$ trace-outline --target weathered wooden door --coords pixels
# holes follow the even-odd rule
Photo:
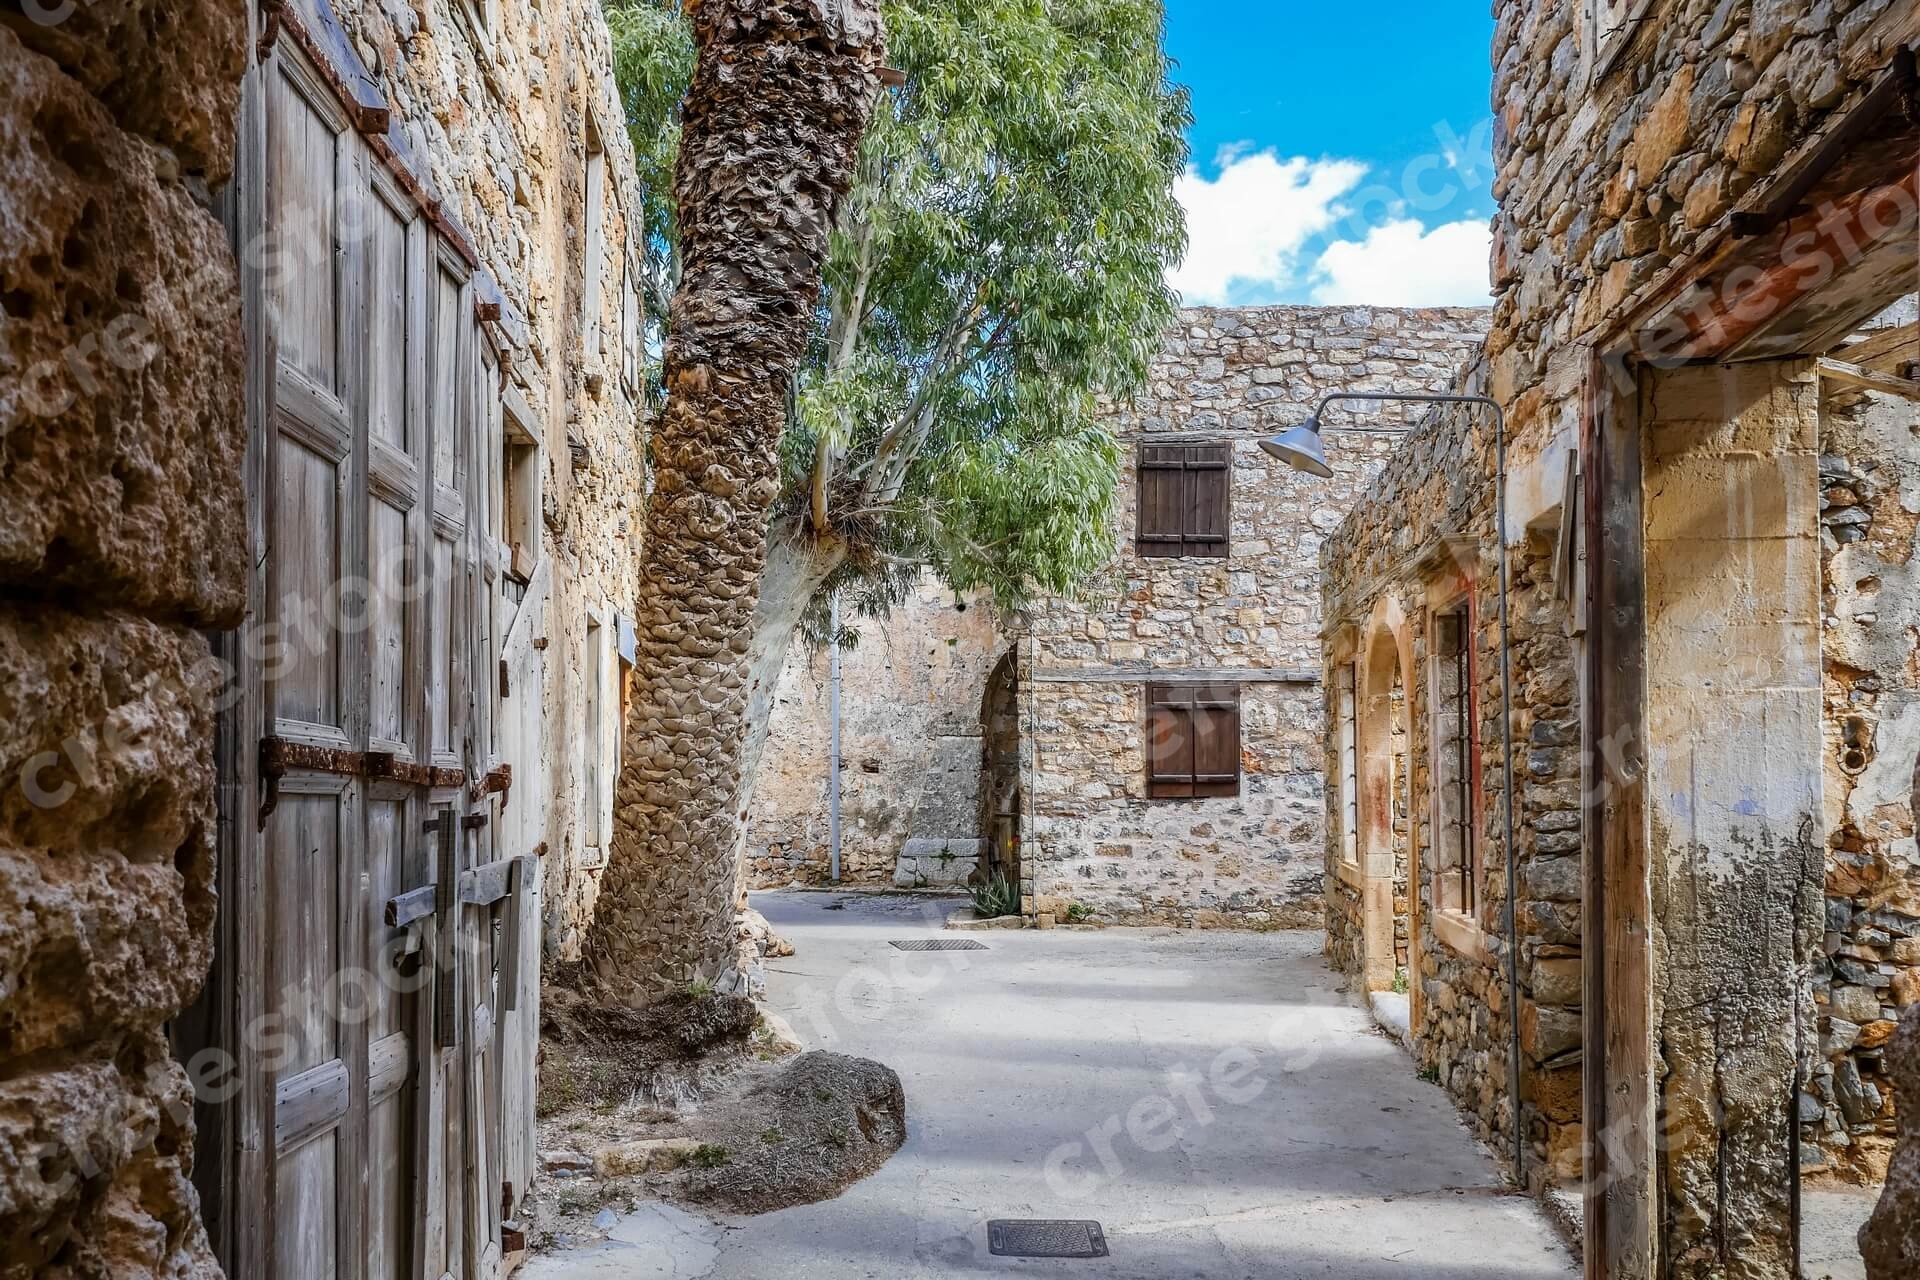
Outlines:
[[[360,134],[336,87],[283,38],[251,76],[256,192],[239,221],[253,304],[248,319],[258,380],[251,473],[257,570],[253,623],[243,644],[241,717],[259,749],[240,772],[259,802],[239,816],[224,911],[248,917],[218,976],[233,1005],[225,1022],[244,1085],[236,1124],[223,1193],[229,1271],[281,1280],[494,1280],[502,1271],[508,1152],[529,1146],[532,1024],[526,974],[538,967],[538,865],[531,848],[508,849],[497,833],[513,798],[496,742],[503,614],[497,541],[500,370],[479,321],[470,264]]]

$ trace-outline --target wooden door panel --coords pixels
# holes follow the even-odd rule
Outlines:
[[[340,656],[326,611],[340,577],[342,512],[346,480],[343,454],[323,452],[311,431],[282,431],[275,454],[279,480],[273,525],[272,599],[268,603],[269,634],[278,644],[274,713],[278,720],[341,729],[343,716]]]
[[[266,283],[280,361],[326,391],[338,395],[343,383],[339,323],[342,288],[334,234],[339,203],[338,185],[344,123],[314,79],[295,63],[281,61],[274,76],[268,126],[268,214],[272,231]]]
[[[336,1133],[328,1132],[292,1151],[279,1153],[276,1160],[275,1247],[275,1280],[339,1280],[340,1204],[336,1192],[340,1179],[338,1141]]]
[[[329,1015],[330,983],[342,964],[339,876],[342,855],[343,789],[339,778],[283,779],[280,797],[269,824],[267,851],[269,906],[268,936],[275,941],[268,955],[268,987],[282,1047],[273,1075],[279,1082],[340,1058],[339,1022]]]

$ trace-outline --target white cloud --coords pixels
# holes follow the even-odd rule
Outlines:
[[[1300,251],[1311,238],[1329,229],[1343,214],[1337,201],[1358,186],[1367,173],[1366,165],[1346,160],[1281,159],[1273,151],[1247,152],[1243,145],[1223,149],[1219,155],[1220,175],[1211,181],[1190,167],[1176,183],[1176,194],[1186,213],[1190,250],[1168,279],[1188,305],[1226,305],[1248,292],[1272,294],[1296,284]]]
[[[1364,241],[1340,240],[1329,245],[1317,262],[1312,300],[1322,305],[1363,304],[1386,306],[1489,306],[1491,231],[1484,221],[1458,221],[1427,230],[1415,220],[1394,220],[1370,229]]]

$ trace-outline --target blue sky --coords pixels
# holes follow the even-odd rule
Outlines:
[[[1168,51],[1178,64],[1174,76],[1193,91],[1192,163],[1179,189],[1193,243],[1173,281],[1190,305],[1244,305],[1275,302],[1484,305],[1489,219],[1493,211],[1489,149],[1492,21],[1489,0],[1347,0],[1168,0]]]

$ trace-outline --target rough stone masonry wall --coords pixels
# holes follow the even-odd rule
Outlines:
[[[1495,42],[1495,287],[1498,299],[1488,346],[1490,390],[1509,410],[1515,501],[1522,521],[1558,502],[1559,453],[1577,441],[1590,351],[1613,338],[1637,305],[1721,229],[1735,203],[1810,145],[1832,113],[1853,103],[1901,47],[1920,41],[1920,14],[1908,0],[1685,0],[1648,7],[1574,0],[1501,0]],[[1844,878],[1831,896],[1853,898]]]
[[[909,840],[953,841],[953,878],[972,867],[981,837],[980,798],[983,756],[983,704],[990,672],[1006,648],[985,601],[971,601],[962,612],[952,592],[927,576],[914,594],[881,620],[849,620],[862,634],[857,646],[842,653],[842,881],[858,884],[892,884],[902,849]],[[747,883],[754,888],[826,882],[830,874],[827,795],[830,745],[829,654],[798,646],[783,672],[757,780],[748,840]]]
[[[1481,339],[1484,311],[1276,307],[1185,311],[1165,341],[1147,386],[1133,404],[1112,408],[1108,419],[1125,452],[1116,520],[1117,558],[1076,599],[1050,601],[1032,612],[1023,641],[1022,734],[1031,762],[1021,888],[1030,915],[1061,915],[1076,902],[1107,923],[1289,925],[1318,921],[1322,888],[1323,712],[1313,682],[1320,665],[1316,559],[1323,536],[1337,525],[1392,445],[1393,437],[1329,432],[1338,475],[1325,482],[1296,473],[1257,450],[1258,438],[1302,421],[1323,394],[1336,390],[1426,391],[1446,387]],[[1303,671],[1304,677],[1248,683],[1243,692],[1243,785],[1238,798],[1171,801],[1146,799],[1143,686],[1161,672]],[[1137,443],[1147,435],[1233,443],[1231,558],[1148,560],[1134,554]],[[1404,424],[1411,418],[1403,405],[1366,412],[1368,426]]]
[[[1823,411],[1820,475],[1822,489],[1827,869],[1825,935],[1815,970],[1815,998],[1823,1007],[1815,1069],[1801,1104],[1803,1166],[1870,1181],[1884,1178],[1895,1132],[1894,1066],[1887,1057],[1900,1012],[1920,1003],[1920,859],[1915,859],[1912,783],[1920,747],[1920,671],[1915,670],[1913,637],[1920,624],[1920,558],[1915,536],[1920,517],[1920,406],[1891,397],[1830,391]]]
[[[1512,1148],[1510,1064],[1513,1031],[1503,924],[1506,899],[1497,564],[1492,555],[1492,433],[1454,411],[1441,411],[1404,442],[1321,551],[1326,615],[1331,638],[1325,689],[1335,690],[1335,665],[1368,652],[1383,603],[1404,617],[1412,670],[1405,671],[1415,839],[1414,963],[1416,1055],[1456,1100],[1480,1136],[1505,1158]],[[1511,554],[1516,858],[1523,1111],[1530,1183],[1572,1182],[1581,1171],[1580,752],[1573,659],[1565,604],[1555,595],[1552,537],[1525,537]],[[1434,855],[1429,585],[1471,582],[1480,758],[1479,907],[1467,931],[1442,932]],[[1327,908],[1330,963],[1357,978],[1365,968],[1361,895],[1341,874],[1343,820],[1337,789],[1329,789],[1325,857],[1330,893]],[[1462,388],[1478,391],[1481,370],[1463,375]],[[1337,738],[1330,740],[1326,768],[1337,769]],[[1325,714],[1337,714],[1330,691]]]
[[[248,42],[245,7],[223,0],[73,6],[57,24],[5,11],[0,19],[0,585],[0,1221],[0,1276],[216,1277],[190,1177],[194,1137],[191,1087],[169,1056],[165,1026],[199,990],[210,963],[215,904],[214,675],[204,631],[236,625],[245,606],[243,355],[235,264],[209,202],[231,177],[233,128]]]
[[[613,612],[630,608],[637,581],[646,475],[647,420],[639,390],[624,378],[622,305],[630,280],[627,210],[637,208],[631,149],[613,76],[608,32],[598,0],[503,0],[488,6],[461,0],[336,0],[339,22],[390,102],[399,129],[523,325],[525,342],[508,369],[508,379],[532,410],[542,439],[542,551],[549,560],[551,589],[539,634],[545,638],[543,708],[546,776],[539,791],[518,777],[516,794],[544,796],[546,945],[550,954],[573,956],[591,915],[601,860],[589,853],[593,806],[611,798],[589,796],[585,762],[590,609],[602,622],[593,642],[613,644]],[[599,255],[588,262],[586,172],[590,119],[605,157]],[[586,341],[585,286],[589,271],[599,276],[598,345]],[[603,724],[602,752],[611,761],[620,734]]]
[[[1821,123],[1892,61],[1896,48],[1920,38],[1920,20],[1909,0],[1677,0],[1622,21],[1604,15],[1634,6],[1578,0],[1502,0],[1496,7],[1495,66],[1495,315],[1487,346],[1492,393],[1508,408],[1520,468],[1555,436],[1577,431],[1589,348],[1612,331],[1667,267],[1684,259],[1716,230],[1736,201],[1815,135]]]

